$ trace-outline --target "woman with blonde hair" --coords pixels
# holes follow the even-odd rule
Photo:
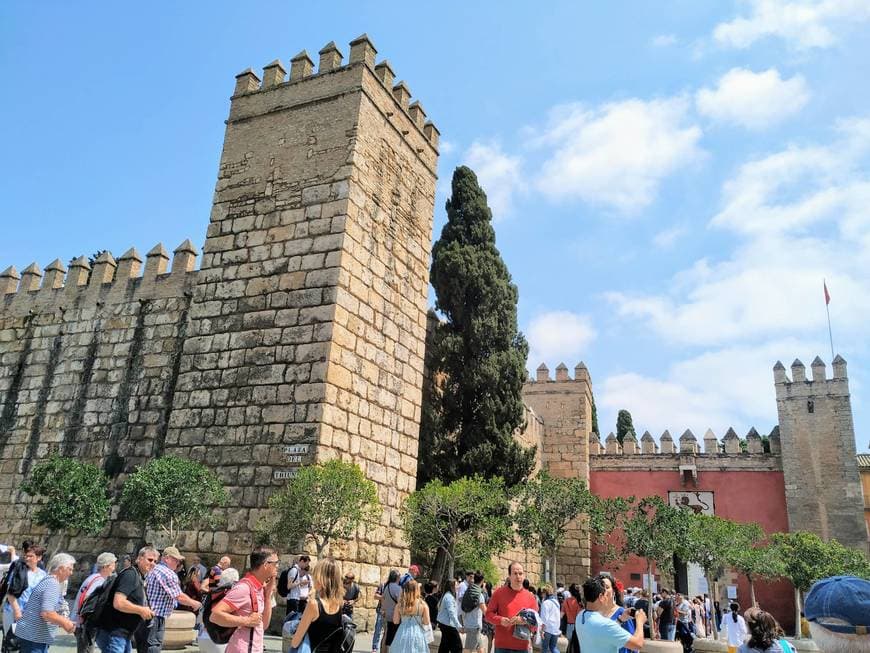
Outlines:
[[[428,605],[420,597],[419,585],[415,580],[411,579],[404,584],[400,598],[395,608],[392,621],[399,626],[390,649],[396,653],[428,653],[428,644],[424,627],[431,625]]]
[[[291,642],[291,648],[299,649],[305,636],[309,637],[311,653],[338,653],[343,639],[342,614],[343,601],[345,592],[341,582],[341,571],[337,562],[330,557],[317,562],[312,573],[312,578],[316,599],[307,603],[301,620]]]

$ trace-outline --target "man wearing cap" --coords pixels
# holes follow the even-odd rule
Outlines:
[[[870,653],[870,581],[851,576],[835,576],[818,581],[813,585],[806,597],[804,611],[813,640],[823,653]]]
[[[188,606],[196,613],[201,607],[201,603],[183,593],[179,581],[176,571],[184,558],[176,547],[171,546],[164,548],[160,563],[156,565],[146,577],[146,596],[149,605],[154,614],[153,618],[143,623],[136,633],[137,653],[160,653],[165,633],[165,620],[172,612],[178,603]]]
[[[103,585],[108,577],[115,571],[117,559],[115,555],[109,552],[103,552],[96,558],[96,565],[97,571],[86,578],[80,587],[72,605],[70,618],[76,624],[75,635],[77,646],[77,653],[92,653],[94,646],[94,640],[96,633],[96,625],[85,625],[78,614],[87,598],[98,588]]]

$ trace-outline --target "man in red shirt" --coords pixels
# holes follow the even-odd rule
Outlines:
[[[521,610],[526,609],[537,611],[537,602],[535,596],[523,587],[525,573],[521,564],[514,562],[509,565],[509,583],[494,590],[493,595],[488,604],[485,619],[495,627],[495,653],[512,653],[516,651],[528,651],[531,641],[514,637],[513,632],[514,626],[524,621],[518,615]]]

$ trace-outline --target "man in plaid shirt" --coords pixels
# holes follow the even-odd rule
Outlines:
[[[176,571],[184,558],[176,547],[170,546],[163,550],[161,562],[148,574],[145,580],[147,601],[154,614],[152,619],[143,623],[136,632],[137,653],[160,653],[165,633],[165,621],[178,603],[188,606],[196,613],[201,607],[201,603],[183,593],[179,581]]]

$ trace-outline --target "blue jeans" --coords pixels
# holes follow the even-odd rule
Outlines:
[[[666,639],[670,641],[674,641],[676,633],[676,624],[671,624],[666,627]]]
[[[542,640],[542,645],[541,647],[542,653],[558,653],[558,644],[559,634],[552,634],[544,632]]]
[[[102,653],[131,653],[132,648],[130,638],[125,631],[118,629],[110,631],[103,629],[98,629],[95,640]]]
[[[381,638],[384,622],[383,614],[378,609],[376,617],[376,621],[374,626],[372,644],[372,651],[374,652],[380,649]]]
[[[49,646],[48,644],[31,642],[27,640],[19,638],[20,646],[20,653],[47,653]]]

